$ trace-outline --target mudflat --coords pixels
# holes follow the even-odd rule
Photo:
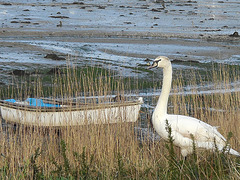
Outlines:
[[[135,75],[134,72],[125,67],[135,67],[140,64],[144,64],[146,58],[154,58],[159,55],[164,55],[168,56],[172,59],[186,62],[191,62],[210,63],[214,62],[232,64],[240,66],[240,38],[238,34],[240,17],[239,14],[240,3],[236,0],[229,2],[200,0],[198,1],[180,1],[176,2],[133,0],[134,1],[121,0],[116,2],[103,0],[97,1],[90,0],[73,2],[69,1],[62,3],[59,1],[48,1],[40,2],[33,0],[28,1],[17,1],[4,3],[0,3],[0,19],[2,23],[0,33],[0,84],[9,84],[14,70],[30,70],[45,68],[50,68],[67,64],[64,59],[69,59],[80,66],[94,62],[98,64],[106,64],[111,68],[121,67],[121,72],[126,71],[125,75]],[[46,58],[48,54],[55,54],[59,59]]]

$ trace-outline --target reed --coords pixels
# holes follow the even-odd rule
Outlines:
[[[149,113],[150,109],[143,108],[138,123],[125,123],[109,124],[87,125],[75,127],[52,128],[30,127],[20,125],[14,126],[4,122],[1,129],[0,162],[0,179],[107,179],[220,179],[240,179],[239,159],[220,152],[198,152],[197,150],[185,160],[180,156],[179,148],[172,146],[171,129],[167,126],[169,133],[169,141],[157,140],[152,140],[149,125],[144,125],[149,132],[144,133],[145,139],[138,140],[140,137],[135,128],[148,121],[144,113]],[[234,136],[228,140],[234,149],[240,151],[239,144],[240,135],[238,130],[240,113],[240,92],[230,90],[235,87],[234,82],[240,82],[239,69],[222,66],[217,68],[213,67],[212,72],[203,78],[201,74],[191,72],[191,81],[187,80],[183,71],[173,82],[173,94],[169,99],[169,112],[193,116],[213,125],[220,125],[220,131],[226,138],[230,131]],[[98,67],[85,67],[81,69],[74,67],[67,67],[63,73],[57,72],[46,87],[41,77],[34,80],[19,83],[6,89],[1,89],[1,98],[26,98],[30,93],[36,97],[49,96],[47,97],[67,99],[71,102],[71,97],[86,96],[106,96],[114,94],[124,94],[137,91],[139,87],[144,89],[151,88],[157,90],[161,83],[128,78],[121,77],[115,72]],[[190,95],[178,94],[187,86],[195,87]],[[207,92],[206,86],[219,90],[215,93],[197,93],[201,91]],[[159,97],[153,97],[147,101],[154,105]]]

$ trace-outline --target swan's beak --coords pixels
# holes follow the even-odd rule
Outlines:
[[[154,63],[147,68],[150,69],[157,67],[158,64],[156,62],[152,62]]]

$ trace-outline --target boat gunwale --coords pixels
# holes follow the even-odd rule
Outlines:
[[[142,104],[142,102],[137,99],[132,101],[114,102],[103,103],[97,104],[91,103],[87,104],[71,105],[71,104],[66,106],[56,107],[49,107],[33,106],[20,104],[9,102],[2,100],[0,100],[0,106],[14,109],[19,110],[37,112],[59,112],[76,111],[93,110],[110,108],[131,106],[138,105]]]

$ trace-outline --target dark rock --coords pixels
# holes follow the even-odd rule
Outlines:
[[[151,9],[151,11],[156,12],[162,12],[160,11],[164,10],[164,8],[155,8]]]
[[[233,34],[229,35],[231,37],[240,37],[238,32],[236,30]]]
[[[82,2],[74,2],[71,4],[78,5],[84,5],[84,3]]]
[[[55,60],[67,60],[65,58],[61,57],[57,56],[59,55],[53,54],[47,54],[44,58]]]
[[[226,25],[221,28],[228,28],[230,27]]]
[[[103,6],[99,6],[101,5],[97,6],[99,10],[100,9],[105,9],[107,7]]]
[[[49,16],[49,17],[53,18],[57,18],[66,19],[70,17],[67,16]]]
[[[26,24],[30,24],[32,22],[28,21],[21,21],[21,23]]]
[[[2,5],[9,6],[13,5],[10,3],[2,3]]]
[[[27,71],[22,70],[14,70],[10,73],[9,74],[20,76],[29,75],[29,74],[25,72]]]

